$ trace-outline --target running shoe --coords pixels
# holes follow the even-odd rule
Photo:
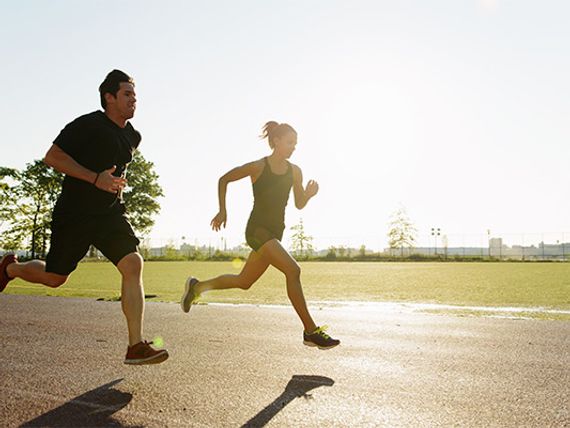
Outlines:
[[[128,347],[126,356],[124,362],[125,364],[134,365],[156,364],[164,362],[169,356],[167,350],[163,349],[157,350],[151,347],[152,342],[143,341]]]
[[[193,304],[198,300],[199,296],[195,290],[195,285],[199,282],[195,277],[190,277],[186,280],[184,292],[182,296],[181,303],[182,310],[187,313],[190,309],[192,304]]]
[[[312,333],[308,334],[305,331],[303,334],[303,341],[304,345],[313,347],[317,347],[322,350],[330,349],[340,344],[339,340],[331,338],[325,331],[328,327],[326,325],[321,327],[317,327]]]
[[[11,253],[4,255],[0,261],[0,293],[5,289],[7,285],[13,278],[10,278],[7,273],[7,266],[12,263],[17,262],[17,258],[15,254]]]

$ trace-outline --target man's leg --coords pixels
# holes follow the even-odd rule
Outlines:
[[[9,278],[13,279],[16,278],[20,278],[28,282],[42,284],[52,288],[56,288],[64,284],[69,276],[48,272],[46,272],[46,266],[45,262],[38,260],[33,260],[31,261],[22,263],[16,262],[9,264],[6,268],[6,272]]]
[[[144,312],[144,291],[142,279],[143,265],[143,260],[139,253],[130,253],[124,257],[118,262],[117,267],[122,276],[121,303],[123,312],[127,321],[129,340],[129,346],[132,346],[142,341],[142,328]]]
[[[157,350],[152,348],[149,343],[142,341],[142,330],[144,311],[144,292],[142,279],[143,263],[142,257],[137,252],[132,252],[122,258],[116,265],[122,276],[122,294],[121,299],[122,309],[127,321],[128,332],[129,336],[129,345],[125,359],[125,363],[130,365],[155,364],[165,361],[168,357],[168,352],[164,349]]]
[[[111,262],[116,265],[122,277],[122,287],[121,306],[127,322],[129,341],[125,363],[133,365],[161,363],[168,358],[168,352],[164,349],[156,350],[151,347],[151,343],[142,340],[144,308],[144,293],[142,277],[143,267],[143,259],[136,249],[139,242],[126,218],[121,215],[112,215],[99,218],[96,227],[93,243]]]

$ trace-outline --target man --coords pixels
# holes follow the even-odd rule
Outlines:
[[[62,130],[47,153],[44,160],[48,165],[65,174],[61,193],[53,211],[51,245],[45,262],[37,260],[19,264],[14,254],[6,254],[0,262],[0,293],[11,279],[17,278],[55,288],[63,285],[92,245],[99,249],[107,258],[115,264],[122,276],[121,305],[127,321],[129,341],[125,364],[151,364],[163,362],[168,358],[168,351],[153,349],[142,337],[144,306],[144,293],[142,279],[143,260],[137,249],[139,242],[126,218],[122,192],[127,182],[124,176],[126,168],[141,140],[141,136],[128,121],[134,116],[136,105],[136,95],[132,78],[118,70],[112,70],[99,87],[101,103],[104,111],[96,111],[75,119]]]

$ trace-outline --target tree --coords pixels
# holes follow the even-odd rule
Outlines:
[[[0,227],[4,229],[0,235],[0,247],[9,250],[29,248],[33,259],[38,255],[45,255],[50,234],[51,215],[62,186],[63,175],[48,166],[41,160],[35,160],[22,171],[0,167]],[[137,151],[129,165],[128,186],[123,195],[127,208],[129,219],[135,231],[141,234],[147,234],[155,223],[153,217],[161,208],[156,199],[164,195],[162,189],[158,183],[158,176],[154,171],[154,164],[149,162]]]
[[[132,162],[128,165],[127,181],[128,179],[128,187],[125,191],[123,196],[127,209],[127,213],[129,220],[135,231],[142,235],[148,234],[154,224],[154,217],[160,210],[160,205],[156,199],[164,196],[163,190],[158,181],[159,176],[154,170],[154,164],[144,159],[143,155],[139,151],[135,151]]]
[[[9,249],[21,248],[27,241],[32,257],[39,255],[45,256],[48,239],[50,235],[51,212],[55,203],[61,187],[63,176],[49,167],[42,160],[37,160],[32,163],[26,164],[26,168],[22,171],[13,170],[9,171],[9,175],[13,182],[13,186],[3,186],[3,200],[2,219],[10,224],[7,229],[2,235],[2,247]]]
[[[411,248],[415,245],[417,229],[416,229],[410,220],[404,207],[401,207],[393,213],[389,224],[388,239],[389,248],[392,249],[400,248],[402,255],[404,248]]]
[[[15,250],[20,248],[20,240],[10,235],[5,234],[10,227],[12,218],[16,215],[15,211],[17,205],[17,201],[14,196],[14,189],[18,175],[18,171],[10,168],[0,167],[0,229],[2,232],[0,235],[0,248],[11,250]]]
[[[291,227],[290,230],[294,231],[292,238],[292,248],[294,255],[301,257],[306,257],[311,254],[314,250],[312,243],[313,237],[306,234],[304,228],[303,220],[301,218],[299,223]]]

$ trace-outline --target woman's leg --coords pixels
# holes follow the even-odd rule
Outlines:
[[[300,267],[290,254],[285,250],[277,239],[272,239],[264,244],[259,251],[260,255],[267,263],[272,265],[279,270],[284,273],[286,277],[287,291],[288,296],[294,308],[301,320],[304,326],[305,332],[310,333],[314,331],[317,327],[308,310],[302,289],[300,278]]]
[[[219,276],[215,278],[199,282],[195,285],[194,289],[197,294],[200,294],[205,291],[234,288],[240,288],[245,290],[249,289],[266,270],[270,263],[264,258],[260,256],[259,252],[252,251],[249,256],[242,270],[239,274],[228,274]]]

